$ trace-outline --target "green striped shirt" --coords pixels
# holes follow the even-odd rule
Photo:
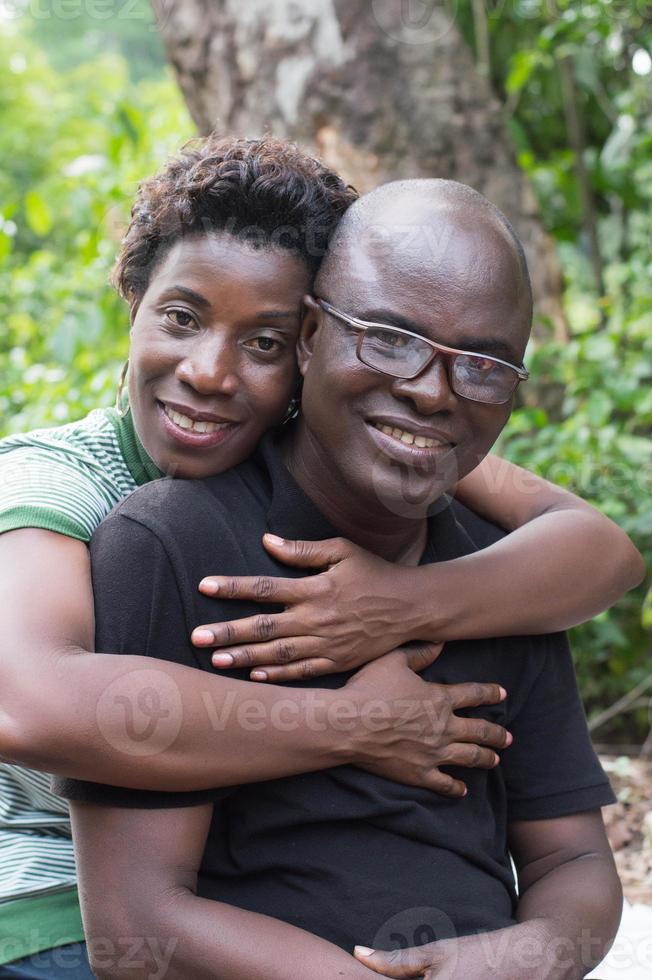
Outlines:
[[[0,441],[0,532],[29,527],[46,529],[87,542],[108,512],[136,487],[162,475],[147,456],[134,430],[130,413],[122,420],[112,408],[93,411],[84,419],[59,427],[15,435]],[[7,764],[0,764],[0,964],[67,942],[83,940],[76,893],[76,876],[67,803],[49,792],[49,775]]]

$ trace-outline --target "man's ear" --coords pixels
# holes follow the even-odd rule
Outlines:
[[[304,376],[312,356],[320,323],[320,308],[312,296],[308,295],[303,297],[302,312],[302,319],[300,331],[297,343],[297,358],[300,374]]]

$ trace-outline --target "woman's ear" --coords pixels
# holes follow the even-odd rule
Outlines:
[[[302,319],[300,331],[297,343],[297,359],[300,373],[304,376],[313,352],[320,321],[320,308],[312,296],[307,295],[303,297],[302,312]]]

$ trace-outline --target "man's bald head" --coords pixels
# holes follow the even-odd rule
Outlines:
[[[410,299],[415,290],[428,286],[436,305],[440,284],[442,304],[446,293],[457,290],[468,296],[469,316],[473,316],[473,303],[484,305],[495,303],[497,312],[507,304],[514,314],[515,343],[524,350],[531,323],[532,301],[530,281],[523,248],[507,218],[483,196],[468,186],[454,181],[434,179],[415,179],[388,183],[363,196],[349,208],[342,220],[317,277],[316,292],[336,305],[340,302],[351,311],[360,302],[366,305],[375,283],[390,283],[398,304]]]

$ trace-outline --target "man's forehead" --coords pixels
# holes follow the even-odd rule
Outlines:
[[[320,279],[319,290],[329,301],[358,316],[387,314],[388,320],[454,346],[462,346],[465,338],[485,338],[495,345],[501,338],[516,358],[522,357],[528,333],[529,319],[523,281],[516,252],[507,235],[491,223],[479,223],[464,215],[445,214],[435,221],[432,214],[413,221],[414,215],[406,215],[403,221],[383,219],[347,237]]]

